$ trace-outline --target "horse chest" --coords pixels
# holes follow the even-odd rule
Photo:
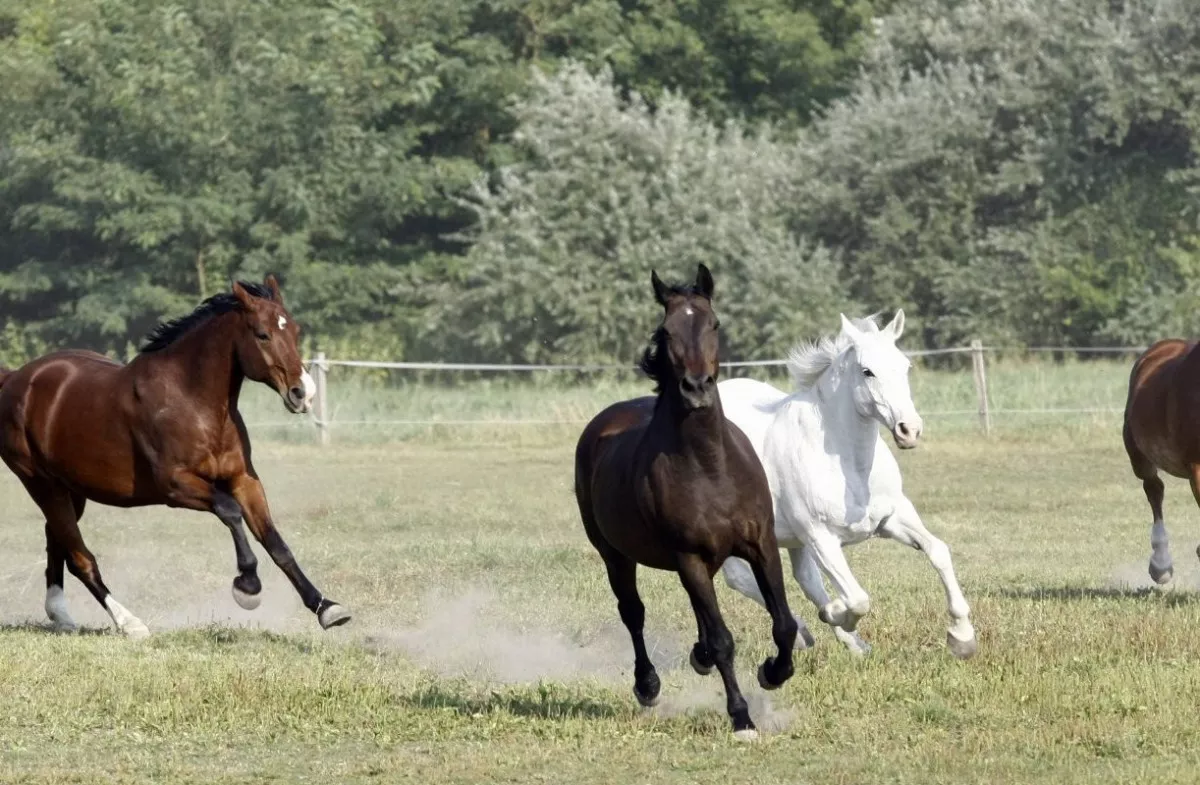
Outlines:
[[[805,540],[817,526],[827,529],[845,543],[857,542],[871,537],[877,526],[871,514],[872,498],[868,472],[843,472],[841,462],[826,460],[828,456],[813,455],[806,459],[798,455],[794,461],[774,468],[771,484],[775,498],[776,528]]]

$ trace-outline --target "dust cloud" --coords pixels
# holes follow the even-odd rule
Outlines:
[[[632,669],[632,652],[627,633],[619,624],[605,627],[583,642],[544,626],[519,626],[503,619],[503,610],[495,594],[489,590],[473,588],[454,597],[440,591],[431,592],[424,602],[423,620],[415,626],[390,630],[377,630],[367,636],[366,645],[379,650],[398,650],[440,675],[477,678],[499,683],[529,683],[541,680],[588,677],[614,680],[625,677]],[[678,659],[681,642],[655,638],[648,630],[647,646],[655,660]]]

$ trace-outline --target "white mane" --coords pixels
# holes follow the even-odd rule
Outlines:
[[[825,335],[814,341],[806,341],[799,344],[790,351],[787,364],[797,392],[802,392],[813,388],[823,374],[843,352],[851,347],[851,338],[840,330],[836,336]],[[869,333],[878,333],[880,328],[876,320],[878,313],[861,319],[851,319],[852,324],[860,330]]]

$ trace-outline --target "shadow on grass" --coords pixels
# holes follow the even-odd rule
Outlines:
[[[1200,601],[1200,594],[1187,590],[1162,589],[1154,587],[1103,587],[1057,586],[1051,587],[988,588],[976,593],[999,598],[1038,601],[1044,602],[1049,601],[1063,602],[1097,600],[1123,600],[1143,602],[1158,602],[1170,607],[1177,607],[1190,605]]]
[[[571,718],[586,718],[593,719],[614,717],[627,713],[623,707],[580,695],[568,689],[545,686],[497,690],[485,695],[470,693],[472,687],[463,684],[463,694],[442,686],[428,686],[400,698],[401,704],[414,709],[449,709],[463,716],[479,716],[499,712],[522,717],[555,720]]]
[[[80,627],[74,630],[62,630],[55,627],[49,622],[30,621],[26,621],[6,623],[0,623],[0,634],[19,633],[30,633],[51,636],[93,636],[112,635],[116,634],[112,629],[105,627]]]

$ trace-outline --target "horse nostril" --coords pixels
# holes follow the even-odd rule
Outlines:
[[[710,388],[715,384],[715,379],[713,375],[707,375],[704,380],[703,385],[705,389]]]
[[[293,386],[289,391],[289,396],[295,401],[300,401],[304,400],[305,394],[303,387],[297,386]]]
[[[910,430],[908,424],[903,422],[899,422],[897,426],[898,431],[900,435],[906,438],[910,437]]]

